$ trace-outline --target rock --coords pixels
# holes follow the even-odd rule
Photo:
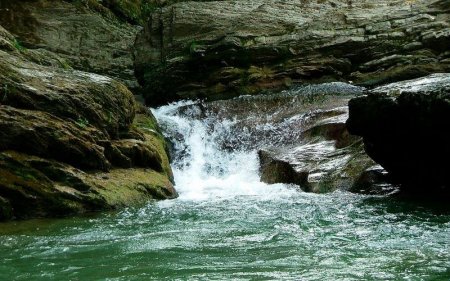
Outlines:
[[[367,154],[388,171],[393,180],[400,184],[403,191],[420,194],[420,196],[443,196],[449,198],[450,190],[450,177],[448,173],[449,167],[446,163],[450,156],[450,74],[443,73],[412,80],[404,81],[383,86],[371,90],[368,95],[355,98],[349,102],[350,114],[346,125],[351,133],[363,137]]]
[[[37,217],[55,217],[135,205],[143,203],[151,199],[159,199],[174,198],[177,194],[168,178],[164,174],[146,169],[114,169],[107,173],[87,173],[64,164],[29,155],[9,151],[0,153],[0,201],[0,219],[23,219]]]
[[[295,184],[301,186],[305,186],[307,183],[308,172],[297,172],[292,166],[289,162],[281,159],[277,159],[273,156],[271,152],[263,150],[259,150],[258,153],[260,164],[261,181],[270,184],[280,183],[291,184]]]
[[[244,94],[254,94],[266,90],[278,89],[305,82],[348,81],[367,86],[373,86],[404,79],[410,79],[437,72],[450,71],[448,50],[449,36],[449,3],[445,0],[390,1],[386,0],[376,1],[363,0],[355,1],[322,1],[266,0],[250,1],[238,0],[234,1],[177,1],[153,12],[149,20],[137,37],[135,45],[135,68],[137,77],[144,90],[147,103],[154,105],[186,98],[215,100],[233,97]]]
[[[86,195],[87,188],[80,191],[68,184],[64,184],[58,181],[52,181],[43,173],[27,164],[27,160],[31,158],[26,155],[6,152],[0,152],[0,193],[3,198],[7,198],[11,206],[11,213],[9,217],[20,218],[50,216],[58,216],[80,212],[84,209],[91,210],[100,209],[106,205],[98,195],[92,194]],[[51,162],[46,162],[47,165],[51,165]],[[60,180],[64,180],[64,177],[59,177]],[[84,181],[80,180],[81,184]]]
[[[13,150],[38,156],[51,158],[63,162],[70,164],[79,168],[103,170],[107,171],[111,167],[104,154],[104,148],[96,144],[100,140],[95,138],[107,139],[99,132],[82,129],[75,124],[55,117],[52,115],[40,111],[22,110],[16,109],[8,106],[0,105],[0,151],[9,150]]]
[[[343,108],[335,112],[336,116],[332,117],[327,117],[331,112],[321,112],[315,117],[316,121],[310,124],[310,128],[302,132],[301,136],[296,144],[283,147],[267,148],[259,151],[261,181],[268,183],[285,183],[296,184],[304,191],[308,192],[323,193],[333,191],[337,189],[368,193],[386,193],[385,190],[378,190],[374,188],[387,183],[387,179],[370,174],[370,170],[375,164],[364,152],[361,139],[350,135],[346,129],[345,122],[348,112]]]
[[[370,167],[361,173],[360,177],[356,179],[351,188],[350,191],[357,193],[370,194],[375,195],[386,194],[390,194],[397,193],[398,189],[397,185],[392,184],[392,180],[387,172],[379,164],[374,166]]]
[[[65,61],[64,66],[88,72],[105,75],[112,77],[124,83],[132,89],[138,88],[133,69],[133,59],[131,47],[140,28],[120,19],[127,19],[120,11],[125,9],[130,12],[136,9],[135,5],[127,5],[133,1],[119,1],[126,6],[119,10],[116,1],[104,1],[115,13],[100,4],[101,1],[74,1],[41,0],[37,1],[0,1],[0,24],[10,32],[17,37],[15,47],[31,50],[44,49],[56,54]]]
[[[90,125],[113,138],[117,137],[121,131],[128,131],[135,114],[135,106],[133,96],[125,86],[107,77],[94,74],[71,70],[64,70],[56,68],[37,65],[26,60],[18,55],[13,57],[8,53],[0,51],[1,103],[22,109],[36,110],[49,112],[58,117],[72,120],[82,127]]]
[[[5,198],[0,197],[0,221],[7,220],[12,218],[12,211],[11,206],[8,200],[4,199]]]
[[[41,63],[43,51],[20,49],[14,46],[15,38],[0,26],[0,220],[62,216],[134,205],[153,199],[175,198],[177,194],[173,186],[173,177],[166,151],[166,146],[155,119],[148,110],[137,105],[130,91],[122,84],[108,77],[66,68],[59,67],[60,56],[54,54]]]

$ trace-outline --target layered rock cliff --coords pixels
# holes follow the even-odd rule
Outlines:
[[[183,98],[197,98],[222,99],[243,94],[253,94],[265,89],[282,88],[296,83],[324,81],[351,81],[362,85],[371,86],[450,70],[450,61],[448,49],[450,42],[450,29],[449,20],[450,2],[446,0],[426,0],[404,1],[333,0],[287,1],[273,0],[241,1],[229,1],[181,2],[156,9],[135,42],[136,74],[144,88],[148,104],[158,104]]]

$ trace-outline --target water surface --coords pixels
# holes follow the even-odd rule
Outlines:
[[[259,144],[252,143],[241,149],[223,148],[223,141],[249,132],[249,128],[235,126],[240,120],[236,117],[216,122],[214,117],[198,113],[198,108],[189,103],[177,103],[154,111],[167,135],[174,139],[174,172],[180,197],[174,200],[148,203],[144,206],[99,215],[53,220],[37,220],[0,224],[0,280],[270,280],[450,280],[450,214],[412,203],[398,201],[384,197],[358,195],[340,191],[322,195],[304,193],[294,186],[282,185],[269,185],[259,182],[256,148]],[[260,130],[267,130],[268,126],[261,126]]]

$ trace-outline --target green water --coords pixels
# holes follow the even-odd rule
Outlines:
[[[389,199],[363,196],[340,192],[324,195],[307,194],[285,187],[274,187],[276,194],[246,195],[197,201],[179,199],[157,203],[151,203],[144,207],[91,217],[7,223],[0,225],[0,280],[184,280],[188,279],[205,280],[362,280],[450,280],[450,214],[441,213],[410,203],[399,202]]]

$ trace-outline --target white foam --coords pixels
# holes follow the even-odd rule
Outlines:
[[[228,134],[237,133],[232,131],[231,126],[234,122],[230,120],[208,126],[207,120],[200,120],[187,116],[182,116],[177,112],[179,107],[195,104],[193,102],[178,102],[152,110],[169,138],[174,141],[175,150],[179,153],[184,152],[185,156],[174,161],[173,166],[176,188],[180,195],[179,200],[196,201],[229,199],[238,196],[255,196],[262,200],[269,200],[289,196],[298,191],[281,184],[271,185],[260,182],[258,157],[256,151],[230,151],[221,149],[215,140]]]

